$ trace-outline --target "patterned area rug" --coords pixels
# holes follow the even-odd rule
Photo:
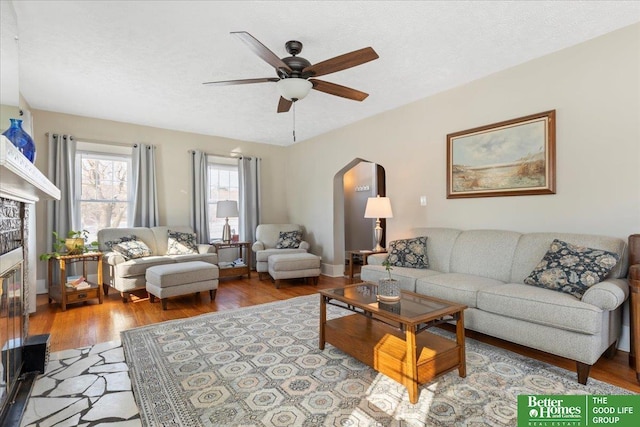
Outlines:
[[[470,425],[515,426],[517,419],[517,395],[522,394],[632,394],[626,390],[592,379],[584,387],[577,382],[575,373],[470,339],[466,340],[467,378],[460,378],[456,370],[422,386],[418,404],[410,404],[404,387],[329,345],[321,352],[318,347],[319,296],[313,295],[240,309],[213,313],[187,319],[165,322],[122,332],[122,342],[143,424],[150,426],[377,426],[437,426]],[[328,305],[327,318],[334,318],[350,312]]]

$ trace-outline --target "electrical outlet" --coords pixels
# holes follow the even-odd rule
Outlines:
[[[425,196],[420,196],[420,206],[426,206],[427,204],[427,197]]]

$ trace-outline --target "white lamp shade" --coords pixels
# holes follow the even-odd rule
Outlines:
[[[377,196],[368,198],[365,211],[364,218],[392,218],[393,216],[392,210],[389,198]]]
[[[218,201],[217,208],[216,217],[219,218],[238,217],[238,206],[236,201],[226,200],[228,201]]]
[[[278,81],[277,84],[278,89],[282,97],[290,101],[294,100],[300,100],[306,97],[313,85],[310,81],[300,78],[291,77],[293,78],[285,78]]]

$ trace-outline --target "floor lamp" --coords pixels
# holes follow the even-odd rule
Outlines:
[[[381,252],[385,251],[385,248],[381,246],[382,235],[383,231],[380,222],[380,218],[392,218],[393,216],[390,199],[386,197],[380,197],[379,195],[376,197],[372,197],[368,198],[365,210],[364,218],[376,218],[376,225],[374,230],[374,234],[376,242],[374,252]]]
[[[238,206],[237,201],[225,200],[227,201],[218,201],[217,206],[216,218],[225,218],[225,225],[223,226],[222,239],[225,243],[229,243],[231,240],[231,231],[230,226],[228,220],[229,217],[238,217]]]

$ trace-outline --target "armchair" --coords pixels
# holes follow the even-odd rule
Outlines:
[[[302,239],[297,248],[277,248],[281,232],[287,232],[298,231],[303,234],[303,230],[300,225],[292,224],[262,224],[257,226],[256,231],[256,240],[252,246],[252,250],[256,253],[256,271],[258,272],[260,280],[269,276],[268,269],[268,256],[275,254],[302,253],[307,252],[310,247],[309,243]]]

